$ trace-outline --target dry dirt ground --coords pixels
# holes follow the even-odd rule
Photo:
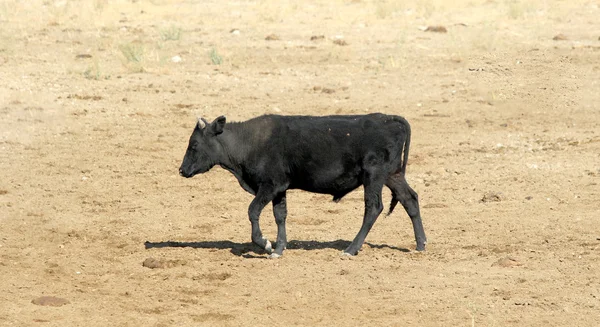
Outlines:
[[[2,0],[0,8],[0,326],[334,326],[597,326],[600,319],[600,104],[600,1],[503,1],[499,0],[423,1],[187,1],[156,0],[34,1]],[[288,249],[280,260],[270,260],[251,244],[247,207],[252,198],[220,167],[189,180],[178,176],[178,169],[197,115],[212,119],[224,113],[233,122],[267,113],[324,115],[373,113],[401,114],[412,123],[413,135],[407,178],[419,194],[429,243],[426,253],[416,253],[410,220],[402,209],[378,220],[358,256],[345,260],[339,254],[359,230],[363,208],[361,188],[336,205],[326,196],[297,191],[289,193]],[[31,301],[42,296],[56,296],[69,301],[63,306],[39,306]],[[276,228],[269,208],[262,214],[263,230],[272,241]],[[155,258],[161,267],[153,269],[141,265],[148,258]],[[437,25],[445,27],[447,33],[424,30]]]

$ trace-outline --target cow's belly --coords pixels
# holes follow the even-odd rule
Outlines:
[[[289,188],[300,189],[311,192],[326,194],[330,194],[340,198],[358,187],[362,184],[361,172],[359,168],[347,170],[342,167],[326,167],[328,168],[304,171],[300,172],[294,176]]]

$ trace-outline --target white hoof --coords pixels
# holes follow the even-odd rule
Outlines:
[[[271,242],[267,240],[266,243],[265,247],[265,251],[269,253],[270,255],[272,252],[272,246]]]
[[[343,258],[348,257],[353,257],[353,255],[344,251],[342,251],[341,255]]]
[[[272,253],[267,257],[270,259],[276,259],[281,257],[282,255],[276,253]]]

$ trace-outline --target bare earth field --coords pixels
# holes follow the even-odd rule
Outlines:
[[[2,0],[0,10],[0,326],[598,326],[600,312],[600,1],[535,1],[531,0],[287,1],[58,0]],[[358,232],[363,216],[362,187],[336,204],[327,196],[295,191],[288,193],[288,249],[281,259],[271,260],[251,243],[247,207],[253,197],[242,190],[233,176],[219,167],[188,180],[178,176],[178,168],[198,115],[211,120],[224,113],[233,122],[267,113],[321,115],[373,113],[401,114],[411,122],[413,132],[407,179],[420,196],[423,220],[429,241],[426,253],[416,253],[411,223],[402,208],[377,221],[359,255],[345,260],[340,254]],[[270,206],[262,213],[263,232],[274,241],[276,229]],[[39,306],[31,301],[42,296],[55,296],[69,301],[63,306]],[[150,269],[141,263],[153,257],[160,268]],[[437,24],[446,28],[446,33],[425,30]],[[386,188],[383,203],[388,204],[391,196]]]

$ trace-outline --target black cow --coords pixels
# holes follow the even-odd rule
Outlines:
[[[418,252],[425,249],[426,239],[421,219],[417,193],[406,183],[405,176],[411,133],[409,123],[402,117],[376,113],[367,115],[328,116],[322,117],[265,115],[242,122],[226,123],[226,118],[222,115],[210,123],[203,119],[199,120],[190,138],[188,147],[180,169],[180,175],[188,178],[206,172],[217,164],[231,172],[238,180],[243,189],[256,196],[247,209],[252,228],[251,240],[269,253],[274,258],[281,256],[287,244],[285,224],[287,212],[286,205],[286,192],[289,188],[332,195],[335,202],[339,201],[348,193],[363,185],[365,206],[364,217],[361,229],[343,254],[356,255],[363,244],[368,233],[383,209],[382,198],[382,189],[385,184],[393,193],[388,215],[400,201],[412,221]],[[259,217],[263,209],[269,202],[273,202],[273,211],[278,229],[275,250],[267,239],[263,238],[259,223]]]

